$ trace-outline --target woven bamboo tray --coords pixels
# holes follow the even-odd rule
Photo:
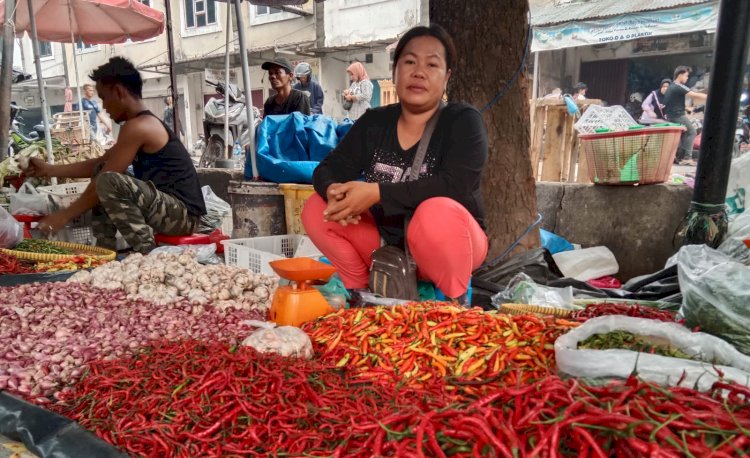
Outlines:
[[[0,249],[0,252],[22,259],[38,261],[53,261],[77,255],[88,256],[105,260],[114,260],[117,253],[111,250],[99,247],[60,241],[48,241],[52,244],[58,247],[75,251],[75,254],[55,254],[39,253],[20,251],[9,249]]]
[[[558,308],[540,306],[527,304],[505,303],[500,306],[499,312],[502,313],[514,315],[528,314],[549,315],[561,318],[567,318],[572,314],[573,310]]]

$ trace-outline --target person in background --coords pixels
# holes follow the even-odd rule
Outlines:
[[[175,129],[174,122],[174,115],[173,117],[174,110],[174,106],[173,99],[172,95],[169,95],[164,98],[165,106],[163,111],[163,115],[162,119],[165,124],[171,129],[173,133],[178,133],[178,129]],[[179,134],[181,137],[184,133],[181,124],[179,127]]]
[[[122,124],[117,142],[100,157],[76,163],[51,165],[39,158],[31,158],[23,171],[27,176],[38,177],[78,178],[94,177],[87,188],[70,206],[44,217],[38,224],[39,230],[45,233],[56,233],[72,219],[92,210],[92,230],[98,246],[116,249],[116,231],[120,232],[127,243],[137,252],[147,253],[156,247],[154,232],[169,235],[190,235],[197,229],[200,217],[206,214],[206,208],[196,170],[185,147],[171,130],[154,114],[147,109],[142,97],[142,78],[133,63],[122,57],[112,57],[108,62],[95,69],[89,77],[94,80],[105,109],[113,121]],[[130,164],[134,170],[134,177],[125,173]]]
[[[478,110],[468,104],[451,102],[441,108],[442,98],[449,79],[456,70],[457,57],[452,39],[442,27],[432,24],[411,29],[402,36],[394,51],[393,77],[399,99],[398,103],[369,110],[356,121],[342,141],[314,170],[313,181],[316,192],[306,202],[301,216],[308,236],[337,269],[347,289],[367,288],[372,252],[381,246],[381,237],[390,245],[408,247],[417,266],[419,277],[431,281],[448,297],[463,305],[468,305],[467,291],[472,271],[481,265],[487,254],[488,241],[483,228],[484,208],[480,190],[480,179],[488,154],[488,142],[483,120]],[[417,179],[410,181],[411,166],[427,123],[435,113],[439,116]],[[409,217],[408,233],[404,233],[404,220]]]
[[[670,79],[666,78],[661,81],[659,89],[651,92],[642,103],[641,107],[643,111],[639,122],[643,124],[652,124],[666,122],[665,106],[664,101],[664,96],[671,83]]]
[[[312,114],[323,114],[324,93],[320,84],[313,80],[311,66],[306,62],[301,62],[294,68],[294,75],[298,82],[292,88],[303,92],[307,94],[310,100]]]
[[[98,103],[94,100],[95,90],[94,86],[91,84],[84,84],[83,88],[84,90],[84,95],[81,102],[82,110],[89,110],[90,133],[90,137],[93,141],[97,138],[98,128],[98,121],[101,121],[105,133],[111,133],[111,127],[102,115]]]
[[[351,82],[350,87],[343,92],[344,99],[352,104],[348,111],[348,117],[353,120],[359,119],[371,105],[370,104],[372,97],[373,89],[373,85],[369,77],[363,64],[359,62],[353,62],[346,70]]]
[[[693,145],[697,132],[691,121],[687,116],[686,109],[686,96],[691,98],[691,100],[705,103],[707,99],[707,95],[693,91],[685,85],[687,83],[691,70],[689,66],[678,66],[675,70],[674,75],[674,79],[668,88],[664,96],[664,102],[665,106],[664,111],[669,122],[682,124],[687,129],[682,135],[675,159],[675,164],[686,165],[695,165],[692,156]]]
[[[284,115],[297,112],[307,115],[311,114],[310,99],[305,93],[299,90],[292,88],[293,70],[290,62],[286,58],[278,57],[272,60],[267,61],[262,64],[261,68],[268,71],[270,85],[276,93],[268,97],[264,104],[264,116],[275,115]]]
[[[582,82],[579,82],[574,86],[573,91],[573,99],[576,100],[585,100],[586,98],[586,93],[588,88],[586,84]]]

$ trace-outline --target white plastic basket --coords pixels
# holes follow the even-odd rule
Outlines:
[[[599,129],[609,129],[609,131],[627,131],[630,127],[638,124],[623,107],[618,105],[609,107],[604,107],[596,105],[591,105],[586,110],[578,121],[574,125],[575,129],[581,134],[590,134],[595,133]]]
[[[275,260],[294,257],[321,257],[322,255],[306,235],[282,235],[229,240],[225,240],[221,242],[224,246],[225,264],[247,268],[253,272],[273,275],[274,273],[268,263]]]
[[[56,211],[70,206],[85,190],[89,186],[89,181],[84,182],[78,182],[38,187],[37,191],[48,196],[50,203],[50,209]],[[75,218],[69,224],[69,226],[76,227],[89,226],[91,221],[91,212],[89,211]],[[77,241],[74,243],[83,243]]]

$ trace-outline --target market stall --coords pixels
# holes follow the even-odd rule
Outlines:
[[[717,279],[701,272],[707,267],[700,254],[687,249],[678,260],[685,274],[704,278],[683,280],[686,300],[678,314],[670,303],[602,300],[580,301],[568,308],[512,304],[495,311],[461,308],[451,303],[424,301],[395,306],[354,308],[338,303],[295,327],[266,325],[279,298],[279,277],[231,265],[201,265],[190,252],[130,256],[94,267],[91,263],[64,282],[38,283],[2,288],[0,334],[8,344],[0,359],[0,434],[23,440],[34,453],[50,457],[44,433],[33,428],[72,428],[83,438],[76,445],[54,442],[55,456],[76,456],[83,442],[94,456],[282,456],[644,456],[744,456],[750,453],[750,387],[750,357],[739,332],[750,333],[747,319],[737,322],[730,336],[713,327],[717,337],[698,331],[690,320],[696,302],[696,292]],[[718,256],[711,261],[732,266],[735,280],[746,286],[749,266]],[[743,289],[709,300],[723,311],[725,301],[742,301]],[[272,265],[276,271],[292,278],[287,267]],[[10,415],[17,419],[11,429],[3,419]],[[25,436],[13,428],[30,429]]]

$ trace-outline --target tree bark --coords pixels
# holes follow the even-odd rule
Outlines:
[[[520,75],[510,87],[505,88],[521,65],[527,47],[528,21],[528,0],[478,0],[463,2],[452,0],[430,0],[430,21],[444,27],[454,39],[459,59],[448,86],[448,100],[467,102],[482,110],[495,99],[497,94],[505,89],[504,95],[482,113],[489,139],[489,156],[482,179],[482,191],[486,212],[486,224],[490,247],[489,260],[498,255],[516,240],[537,217],[535,185],[530,158],[530,108],[528,99],[529,87],[525,61]],[[521,242],[527,248],[538,246],[539,236],[536,230]],[[532,58],[529,51],[525,59]]]

